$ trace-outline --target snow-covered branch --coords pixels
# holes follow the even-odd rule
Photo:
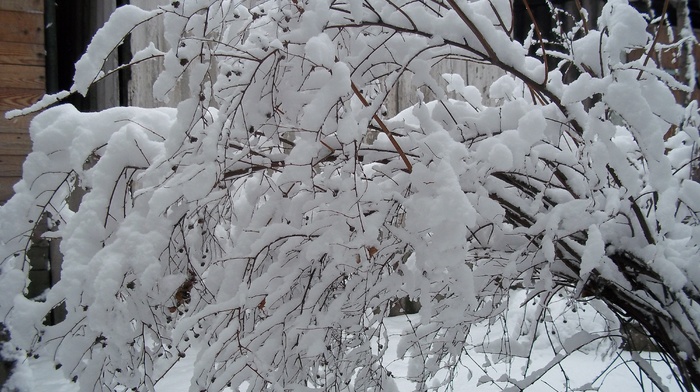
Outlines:
[[[53,107],[38,115],[31,125],[33,147],[14,198],[0,209],[0,321],[10,328],[12,346],[31,354],[47,355],[84,390],[151,389],[182,357],[197,355],[190,391],[294,389],[393,390],[395,383],[385,361],[388,340],[385,317],[398,298],[409,297],[422,305],[398,349],[411,363],[407,378],[420,390],[447,388],[465,350],[475,348],[502,360],[524,355],[546,340],[555,349],[550,365],[486,380],[525,389],[573,351],[596,343],[617,350],[620,320],[640,322],[676,368],[677,377],[686,389],[700,388],[700,313],[699,184],[691,179],[692,145],[698,142],[698,105],[678,106],[671,89],[683,87],[646,60],[627,61],[626,53],[654,45],[645,18],[623,0],[608,1],[595,29],[585,23],[559,35],[562,45],[546,49],[548,65],[511,37],[512,5],[508,0],[446,1],[260,1],[247,6],[226,0],[182,0],[146,13],[129,8],[110,20],[89,47],[76,76],[75,91],[84,91],[102,67],[100,60],[136,26],[162,18],[169,48],[143,47],[135,61],[162,61],[165,69],[152,88],[163,102],[178,81],[189,84],[190,96],[170,109],[115,108],[96,113],[80,113],[68,105]],[[23,297],[33,222],[48,211],[55,222],[64,261],[61,280],[38,301]],[[446,90],[428,72],[436,60],[448,57],[490,63],[508,72],[489,88],[496,105],[484,106],[481,95],[459,75],[445,74]],[[559,294],[571,309],[588,300],[605,319],[605,328],[555,340],[547,332],[553,298]],[[392,119],[380,116],[386,93],[402,75],[411,75],[416,89],[427,87],[437,99],[408,107]],[[67,319],[54,326],[43,325],[45,315],[58,306],[67,309]],[[470,328],[481,323],[504,326],[501,332],[475,337]],[[87,192],[73,211],[66,200],[79,187]],[[378,86],[381,94],[365,94]]]

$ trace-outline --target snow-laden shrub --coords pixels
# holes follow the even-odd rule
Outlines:
[[[114,108],[97,113],[80,113],[68,105],[46,109],[30,124],[33,147],[14,197],[0,211],[0,319],[11,331],[12,341],[4,346],[50,357],[83,390],[150,390],[184,356],[197,354],[190,391],[214,391],[243,387],[253,390],[394,390],[394,383],[383,359],[388,345],[384,318],[394,299],[409,296],[423,305],[398,349],[411,363],[409,377],[418,390],[446,388],[465,349],[476,346],[497,356],[525,355],[546,336],[536,325],[555,326],[563,312],[552,299],[575,308],[579,298],[589,299],[604,320],[548,340],[554,359],[543,369],[529,369],[499,378],[516,389],[526,387],[574,350],[618,336],[618,317],[634,319],[652,333],[687,390],[700,386],[700,313],[699,184],[690,178],[692,147],[698,139],[697,105],[677,106],[671,90],[689,91],[649,60],[626,61],[625,53],[633,49],[651,50],[654,40],[643,17],[622,0],[608,1],[596,29],[582,27],[560,34],[566,53],[547,49],[545,63],[509,36],[511,6],[507,0],[458,1],[294,0],[252,2],[249,6],[226,0],[181,0],[147,12],[130,5],[118,9],[79,62],[72,92],[84,92],[100,77],[104,59],[136,25],[163,20],[168,48],[146,47],[132,61],[161,61],[165,68],[152,89],[162,101],[186,73],[191,95],[171,109]],[[28,269],[27,252],[33,225],[50,211],[64,258],[61,280],[38,302],[24,298]],[[492,63],[509,73],[490,88],[499,105],[484,107],[481,95],[458,75],[442,75],[449,85],[444,92],[428,73],[431,64],[445,57]],[[416,88],[428,85],[438,100],[418,103],[391,120],[376,115],[399,75],[411,72]],[[485,322],[512,331],[483,337],[469,335],[472,324]],[[66,320],[50,327],[42,322],[51,309],[64,306]],[[66,200],[78,187],[88,190],[75,212]],[[369,103],[360,91],[367,85],[383,87]],[[42,109],[70,92],[47,97],[28,111]],[[369,131],[380,132],[374,144],[364,142]],[[569,66],[576,70],[573,80],[561,73]],[[560,67],[547,66],[553,58],[561,59]]]

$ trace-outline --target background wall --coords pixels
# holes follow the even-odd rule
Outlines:
[[[440,76],[444,73],[456,73],[461,75],[467,84],[477,87],[486,99],[488,95],[488,87],[497,79],[505,73],[496,67],[459,60],[444,60],[433,66],[431,73],[442,87],[447,86]],[[133,69],[129,86],[129,98],[131,105],[146,107],[154,107],[166,105],[165,103],[157,102],[153,97],[151,87],[163,68],[159,62],[154,61],[135,65]],[[387,114],[391,116],[417,102],[416,87],[411,84],[411,74],[405,74],[390,93],[386,104]],[[156,47],[164,51],[169,49],[164,40],[162,20],[156,24],[152,23],[139,27],[132,33],[131,42],[132,50],[136,51],[147,46],[149,42],[154,42]],[[172,91],[171,102],[178,102],[189,93],[187,87],[186,74],[185,79]],[[130,3],[146,9],[153,9],[163,2],[160,0],[131,0]],[[422,91],[428,101],[435,97],[424,87]],[[490,102],[485,99],[485,103]]]
[[[6,111],[27,106],[39,99],[45,92],[44,49],[44,13],[43,0],[1,0],[0,5],[0,115],[0,166],[0,204],[4,203],[12,194],[12,186],[20,179],[22,163],[30,148],[28,132],[29,116],[13,120],[6,120],[3,115]]]

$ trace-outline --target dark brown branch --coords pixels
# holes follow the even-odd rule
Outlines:
[[[405,153],[396,140],[379,116],[375,113],[372,118],[377,122],[383,133],[387,136],[406,166],[408,172],[411,173],[412,171],[412,165],[408,159]],[[354,83],[351,82],[351,86],[354,93],[365,107],[369,107],[370,105]]]

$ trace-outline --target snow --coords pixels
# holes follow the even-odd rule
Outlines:
[[[647,30],[647,24],[642,15],[624,0],[608,1],[603,9],[599,20],[600,28],[609,30],[609,38],[605,43],[604,50],[610,57],[610,64],[613,65],[620,62],[624,53],[631,48],[636,47],[644,46],[649,38]]]
[[[580,272],[582,276],[585,276],[601,265],[605,256],[605,245],[601,234],[596,225],[590,225],[588,233],[589,233],[584,252],[583,253],[580,268]]]
[[[493,99],[502,99],[509,100],[512,96],[514,90],[516,89],[517,83],[510,75],[504,75],[498,79],[493,83],[489,87],[489,96]]]
[[[123,37],[131,31],[135,26],[160,14],[161,10],[145,11],[138,7],[130,5],[117,8],[103,28],[98,31],[92,39],[84,55],[75,64],[76,71],[72,91],[76,91],[85,96],[89,87],[95,80],[101,71],[104,64],[104,60],[121,42]]]
[[[494,170],[499,171],[507,171],[513,167],[513,155],[510,149],[506,146],[502,144],[495,144],[488,154],[488,161],[492,166]]]
[[[639,383],[639,373],[634,371],[632,362],[650,363],[660,382],[668,387],[670,392],[683,390],[672,380],[672,374],[658,354],[646,352],[626,352],[610,355],[593,350],[583,352],[576,351],[562,362],[560,367],[550,369],[535,383],[527,390],[596,390],[600,392],[637,391],[651,391],[658,390],[646,377],[642,377],[643,384]],[[463,354],[457,370],[457,375],[452,384],[459,390],[476,390],[488,392],[501,392],[506,383],[496,381],[513,369],[546,369],[549,361],[551,348],[544,346],[530,352],[528,358],[516,358],[511,361],[506,361],[498,356],[470,351]],[[412,391],[415,385],[406,378],[409,372],[409,361],[400,359],[396,351],[400,337],[417,320],[417,316],[387,318],[385,323],[389,344],[384,361],[394,380],[399,391]],[[78,392],[78,386],[62,378],[61,372],[55,369],[50,358],[42,357],[29,367],[23,367],[24,379],[31,380],[31,390],[35,392]],[[177,363],[170,373],[155,385],[155,392],[189,392],[190,377],[198,359],[194,347],[184,359]],[[566,344],[571,347],[578,347],[580,343],[590,341],[591,335],[584,332],[572,333]],[[488,325],[476,327],[472,332],[476,336],[487,336]]]
[[[698,185],[689,178],[693,143],[698,141],[698,105],[677,106],[671,90],[678,85],[652,65],[625,61],[624,53],[650,45],[645,19],[623,0],[607,2],[599,30],[570,32],[559,56],[578,67],[579,79],[569,83],[559,70],[550,70],[505,32],[511,4],[505,0],[448,2],[451,8],[416,1],[331,3],[325,0],[256,3],[250,6],[219,0],[181,0],[149,12],[123,6],[97,35],[79,65],[72,91],[83,92],[102,72],[103,59],[132,29],[142,23],[163,22],[167,48],[150,45],[137,52],[136,61],[152,59],[164,67],[153,87],[155,97],[166,102],[178,83],[190,91],[170,109],[115,108],[96,113],[80,113],[69,105],[52,107],[35,117],[30,129],[33,146],[12,199],[0,209],[0,315],[13,335],[7,349],[23,360],[19,382],[36,375],[35,390],[70,390],[71,384],[57,384],[56,364],[66,379],[77,378],[83,390],[122,388],[172,390],[221,390],[230,381],[235,389],[289,389],[424,390],[448,385],[489,390],[627,389],[640,371],[659,370],[647,378],[676,388],[656,354],[631,355],[619,352],[620,319],[634,314],[665,342],[684,351],[674,359],[691,366],[699,348],[700,246]],[[64,258],[61,281],[35,301],[24,297],[29,236],[39,219],[48,220]],[[479,91],[458,74],[431,75],[431,65],[443,58],[463,58],[492,63],[512,72],[490,86],[491,107],[486,107]],[[381,107],[400,74],[410,75],[417,102],[391,119],[382,119]],[[403,296],[421,301],[416,316],[388,319],[388,310]],[[43,325],[47,312],[58,306],[67,308],[67,319],[55,326]],[[54,102],[65,93],[46,97],[32,111]],[[83,193],[81,204],[66,202],[69,194]],[[353,85],[370,101],[361,104]],[[680,133],[665,141],[669,128]],[[382,133],[369,145],[370,132]]]
[[[326,33],[320,35],[312,37],[305,46],[305,53],[307,59],[316,65],[331,68],[334,62],[335,46]]]

